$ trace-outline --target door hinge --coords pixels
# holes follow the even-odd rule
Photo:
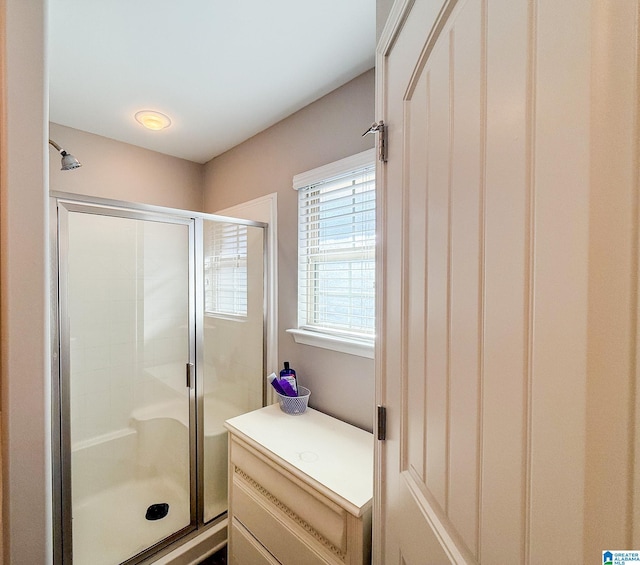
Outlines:
[[[377,408],[377,440],[386,440],[386,407],[378,405]]]
[[[387,162],[387,127],[381,119],[379,122],[374,122],[371,126],[363,135],[363,136],[367,135],[371,133],[379,133],[378,142],[378,159],[383,162]]]

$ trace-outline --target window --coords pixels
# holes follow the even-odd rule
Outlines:
[[[308,343],[310,333],[321,339],[312,344],[345,351],[334,343],[358,343],[363,346],[367,357],[371,357],[375,328],[375,153],[371,150],[294,177],[294,186],[298,191],[298,331],[291,331],[298,342]],[[349,353],[362,354],[349,349]]]
[[[206,314],[239,317],[247,317],[247,226],[222,222],[205,222],[205,310]]]

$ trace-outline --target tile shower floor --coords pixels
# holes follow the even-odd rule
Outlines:
[[[165,479],[152,479],[141,481],[131,481],[88,498],[74,508],[73,525],[73,543],[74,565],[109,565],[123,561],[189,524],[189,495]],[[157,503],[169,503],[169,511],[166,517],[154,521],[146,520],[145,515],[148,507]]]

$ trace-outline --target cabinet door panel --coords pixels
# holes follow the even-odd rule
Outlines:
[[[232,547],[232,553],[229,557],[229,561],[231,565],[244,565],[248,564],[257,565],[280,565],[280,563],[269,554],[255,538],[240,524],[234,519],[230,531],[230,547]]]

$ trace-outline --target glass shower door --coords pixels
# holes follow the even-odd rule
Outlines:
[[[201,485],[203,493],[203,518],[206,523],[227,511],[227,433],[223,423],[227,419],[260,408],[264,403],[265,362],[265,228],[229,221],[204,219],[202,228],[204,295],[202,316],[203,338],[202,356],[199,360],[203,421],[201,439],[203,462]]]
[[[111,565],[128,561],[160,543],[170,541],[196,527],[194,447],[190,432],[194,419],[195,394],[190,373],[195,357],[193,326],[193,265],[192,252],[193,221],[187,218],[168,218],[69,203],[59,206],[61,251],[60,256],[60,289],[63,300],[61,343],[70,352],[68,365],[61,368],[61,412],[70,416],[62,425],[63,461],[63,488],[70,489],[71,508],[63,518],[72,534],[72,543],[64,542],[66,556],[71,546],[73,565]]]

